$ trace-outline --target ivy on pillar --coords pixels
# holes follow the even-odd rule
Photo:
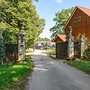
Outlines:
[[[3,36],[2,33],[3,35],[3,30],[0,30],[0,64],[3,64],[4,50],[4,45],[3,40]]]
[[[18,25],[19,27],[18,40],[18,61],[22,61],[25,60],[25,34],[24,27],[24,23],[20,21]]]
[[[85,37],[82,35],[80,35],[80,55],[81,59],[85,50]]]
[[[67,45],[68,43],[67,48],[67,57],[68,59],[72,59],[74,56],[74,37],[72,35],[72,27],[70,26],[68,30],[67,37]]]

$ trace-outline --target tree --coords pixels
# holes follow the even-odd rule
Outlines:
[[[37,0],[33,0],[37,2],[39,1]]]
[[[50,32],[52,32],[51,38],[55,37],[57,34],[64,34],[64,30],[63,29],[66,23],[68,18],[73,10],[73,8],[69,8],[71,9],[63,9],[60,11],[59,11],[55,14],[55,18],[52,20],[56,22],[54,26],[50,29]]]
[[[37,40],[44,41],[50,41],[50,39],[45,37],[46,38],[40,38]]]
[[[29,43],[34,43],[35,39],[36,41],[37,39],[42,32],[44,28],[45,22],[45,20],[41,18],[40,18],[35,9],[34,5],[32,4],[32,0],[0,0],[0,28],[4,30],[3,37],[4,35],[4,42],[7,43],[17,43],[17,38],[16,36],[19,30],[19,26],[18,25],[19,21],[23,21],[25,25],[26,39],[26,45],[28,46],[31,44]],[[34,0],[36,1],[38,0]]]

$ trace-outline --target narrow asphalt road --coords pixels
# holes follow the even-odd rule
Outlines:
[[[68,65],[59,61],[57,61],[53,60],[46,55],[47,54],[41,53],[41,50],[36,50],[33,54],[32,52],[32,57],[36,67],[35,67],[31,77],[30,78],[26,86],[25,90],[90,90],[90,76],[89,76],[86,74],[76,69],[75,68]]]

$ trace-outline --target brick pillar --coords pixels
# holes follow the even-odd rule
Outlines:
[[[68,59],[72,59],[74,56],[74,37],[72,35],[72,29],[73,28],[69,27],[67,35],[67,44],[68,42],[67,46],[68,44],[67,49],[67,57]]]

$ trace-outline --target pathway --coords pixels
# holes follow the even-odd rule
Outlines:
[[[29,80],[26,86],[25,90],[90,90],[90,76],[89,76],[86,74],[76,69],[75,68],[68,65],[59,61],[52,60],[51,58],[50,58],[40,50],[36,50],[33,54],[32,52],[32,57],[36,67],[34,69],[34,73],[33,71],[32,76]]]

